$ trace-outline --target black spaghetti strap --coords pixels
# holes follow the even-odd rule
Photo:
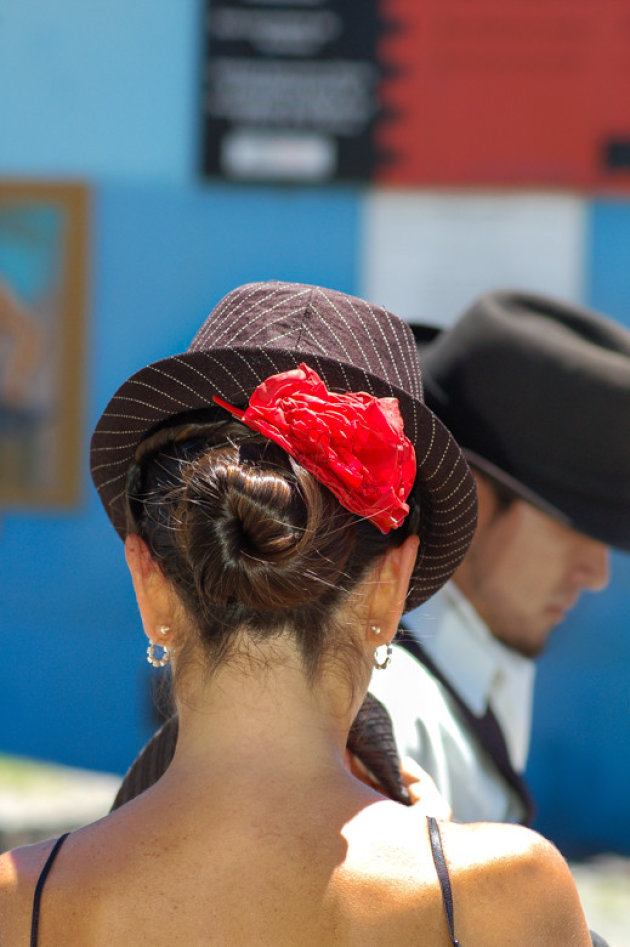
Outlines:
[[[441,889],[444,908],[451,941],[455,947],[460,947],[459,941],[455,938],[454,929],[454,916],[453,901],[450,880],[444,855],[441,835],[437,822],[434,817],[427,816],[428,827],[432,853]]]
[[[30,947],[37,947],[38,938],[39,918],[41,896],[44,884],[57,855],[62,845],[70,833],[65,833],[57,839],[40,873],[34,893],[31,932]]]

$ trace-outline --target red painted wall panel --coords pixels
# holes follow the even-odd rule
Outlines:
[[[390,161],[377,168],[376,180],[396,184],[617,186],[630,186],[630,5],[622,0],[381,0],[383,20],[394,24],[394,30],[382,36],[377,54],[381,64],[395,71],[381,83],[381,99],[386,113],[375,129],[376,145],[390,155]]]

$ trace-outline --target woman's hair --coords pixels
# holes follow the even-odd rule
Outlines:
[[[385,536],[368,522],[345,510],[328,490],[278,446],[234,419],[206,420],[161,430],[141,444],[128,484],[129,531],[140,535],[172,584],[199,633],[213,668],[229,651],[237,631],[244,630],[257,641],[289,630],[294,636],[307,673],[313,678],[334,641],[334,617],[338,605],[389,545],[401,545],[409,531],[404,526]],[[206,412],[215,419],[218,412]]]

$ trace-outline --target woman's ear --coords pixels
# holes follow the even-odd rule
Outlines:
[[[125,541],[125,556],[130,573],[145,633],[151,641],[156,641],[157,629],[171,623],[173,612],[173,591],[171,585],[152,556],[144,540],[136,534],[129,534]]]
[[[368,634],[370,646],[374,647],[390,641],[396,633],[405,602],[407,592],[417,555],[419,540],[417,536],[411,535],[405,540],[402,545],[388,549],[377,565],[370,596]],[[380,628],[378,639],[372,640],[374,627]]]

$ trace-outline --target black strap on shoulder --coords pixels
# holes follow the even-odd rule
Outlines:
[[[451,941],[455,947],[460,947],[459,942],[455,937],[454,930],[454,910],[452,893],[447,865],[445,860],[441,836],[438,824],[434,817],[427,816],[429,835],[432,853],[441,889],[442,899]]]
[[[31,932],[30,947],[37,947],[41,895],[43,890],[44,884],[57,855],[62,845],[70,833],[65,833],[57,839],[40,873],[34,893]]]
[[[455,701],[468,725],[490,757],[501,775],[517,794],[521,801],[525,810],[523,824],[531,825],[535,812],[534,800],[525,781],[512,765],[504,736],[493,712],[489,707],[484,715],[479,717],[474,714],[455,689],[453,685],[445,676],[418,642],[406,629],[401,629],[395,642],[406,650],[422,664],[444,687]]]

